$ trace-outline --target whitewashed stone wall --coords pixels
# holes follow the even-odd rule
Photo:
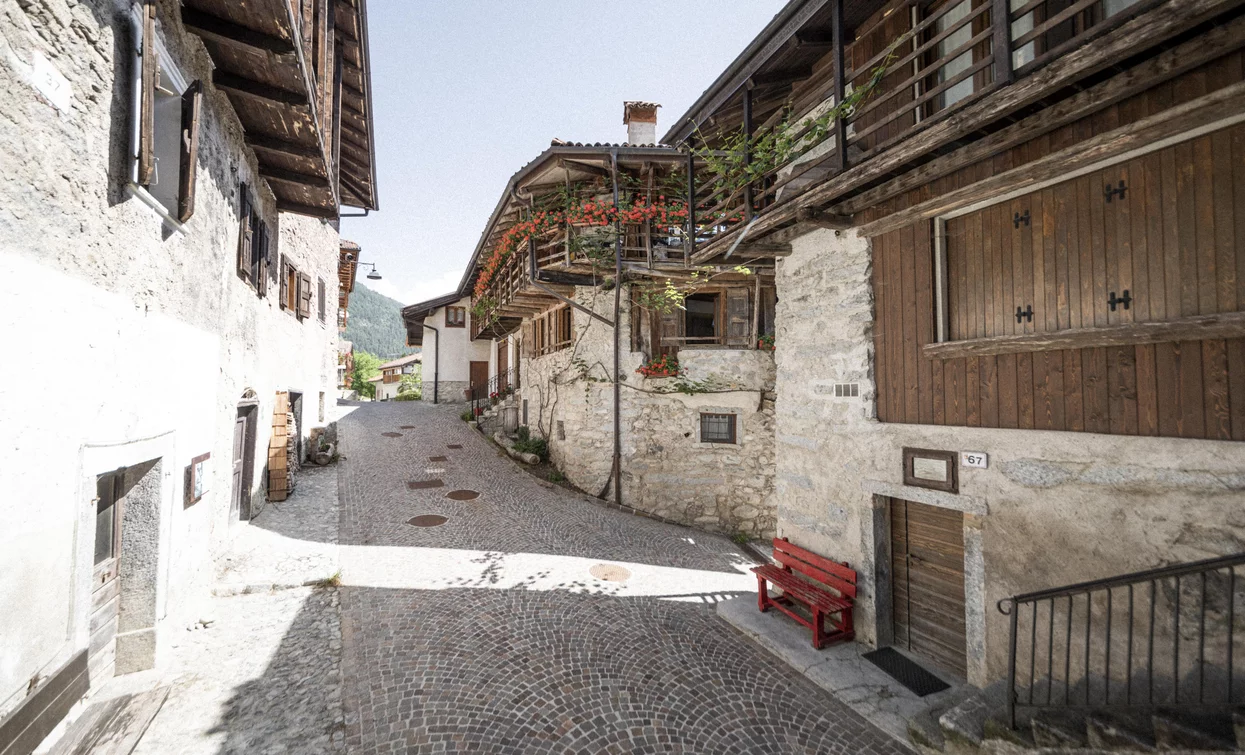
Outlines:
[[[161,37],[185,77],[207,81],[200,137],[196,211],[183,230],[168,229],[154,210],[128,194],[132,34],[127,1],[0,0],[0,300],[0,327],[13,368],[0,371],[0,435],[6,442],[0,482],[6,493],[0,507],[0,715],[20,701],[32,676],[50,673],[87,643],[95,475],[160,458],[156,643],[159,660],[172,628],[191,621],[212,580],[212,556],[224,546],[236,521],[229,516],[233,424],[242,393],[253,390],[259,401],[253,496],[260,500],[276,391],[291,390],[304,393],[303,433],[323,423],[318,413],[319,395],[334,396],[337,296],[328,296],[324,325],[315,314],[305,322],[278,308],[275,292],[262,300],[235,274],[240,180],[250,185],[282,251],[334,293],[339,240],[334,226],[319,220],[276,213],[227,98],[211,86],[211,65],[200,41],[177,27],[177,3],[160,2]],[[207,495],[195,505],[184,507],[183,470],[192,457],[209,452]],[[50,76],[35,69],[40,57],[67,82],[67,99],[56,103],[35,86]]]
[[[853,234],[819,231],[794,240],[792,254],[778,263],[776,457],[779,534],[826,556],[847,561],[860,571],[862,590],[857,613],[857,637],[866,642],[886,641],[889,630],[889,534],[885,509],[876,496],[886,495],[965,510],[966,573],[969,679],[980,685],[1006,673],[1007,619],[993,608],[998,600],[1014,594],[1180,562],[1245,551],[1245,444],[1077,433],[887,424],[875,420],[871,262],[868,241]],[[989,453],[988,470],[960,469],[960,494],[953,496],[902,486],[902,449],[908,447]],[[859,383],[859,398],[835,398],[832,386],[839,381]]]
[[[622,298],[621,418],[624,505],[705,529],[732,534],[742,532],[755,537],[772,536],[775,525],[773,493],[773,361],[771,353],[751,350],[683,349],[679,357],[690,381],[714,381],[712,392],[687,395],[673,392],[673,379],[645,379],[634,371],[643,363],[644,354],[630,352],[628,296]],[[572,483],[594,495],[602,490],[611,472],[613,445],[612,329],[580,312],[573,313],[574,346],[540,358],[521,358],[522,386],[517,398],[528,401],[529,425],[548,440],[552,459]],[[737,413],[737,445],[698,443],[700,412]],[[576,300],[608,317],[612,316],[613,294],[581,286]]]

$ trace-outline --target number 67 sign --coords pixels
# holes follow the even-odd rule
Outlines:
[[[973,468],[984,469],[988,468],[988,456],[986,453],[973,451],[963,451],[961,454],[961,466],[965,468]]]

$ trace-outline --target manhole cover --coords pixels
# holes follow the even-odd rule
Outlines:
[[[404,425],[399,427],[401,429],[405,430],[416,429],[416,426],[406,425]]]
[[[402,433],[392,432],[385,432],[381,434],[385,437],[393,438],[402,437]]]
[[[408,524],[418,527],[428,528],[442,525],[448,521],[447,517],[439,515],[420,515],[408,520]]]
[[[456,490],[447,494],[447,497],[453,500],[462,501],[474,500],[479,497],[480,493],[476,491],[463,489],[464,490]]]
[[[434,456],[429,458],[429,462],[444,462],[448,461],[448,457],[444,456]]]
[[[589,570],[590,574],[595,578],[599,580],[613,582],[625,582],[631,575],[630,571],[620,566],[611,564],[598,564],[593,566]]]
[[[408,490],[414,490],[436,488],[444,487],[443,481],[439,479],[430,479],[432,480],[409,481],[406,483]]]
[[[463,446],[458,444],[452,444],[447,446],[448,449],[457,450],[462,449]]]

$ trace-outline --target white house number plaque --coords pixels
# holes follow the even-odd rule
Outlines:
[[[961,466],[965,468],[973,468],[984,469],[988,468],[988,456],[986,453],[973,451],[965,451],[961,453]]]

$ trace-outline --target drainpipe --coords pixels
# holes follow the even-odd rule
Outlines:
[[[615,230],[616,234],[616,258],[614,286],[613,333],[614,365],[613,385],[614,419],[614,451],[613,466],[614,488],[614,501],[616,505],[622,506],[621,483],[621,428],[620,405],[620,332],[619,326],[622,282],[622,246],[621,219],[616,212]],[[613,203],[616,210],[619,205],[618,166],[618,150],[614,148],[611,152],[611,168],[613,188]]]
[[[434,405],[438,403],[438,388],[439,366],[439,331],[436,327],[425,325],[424,327],[434,332]]]

